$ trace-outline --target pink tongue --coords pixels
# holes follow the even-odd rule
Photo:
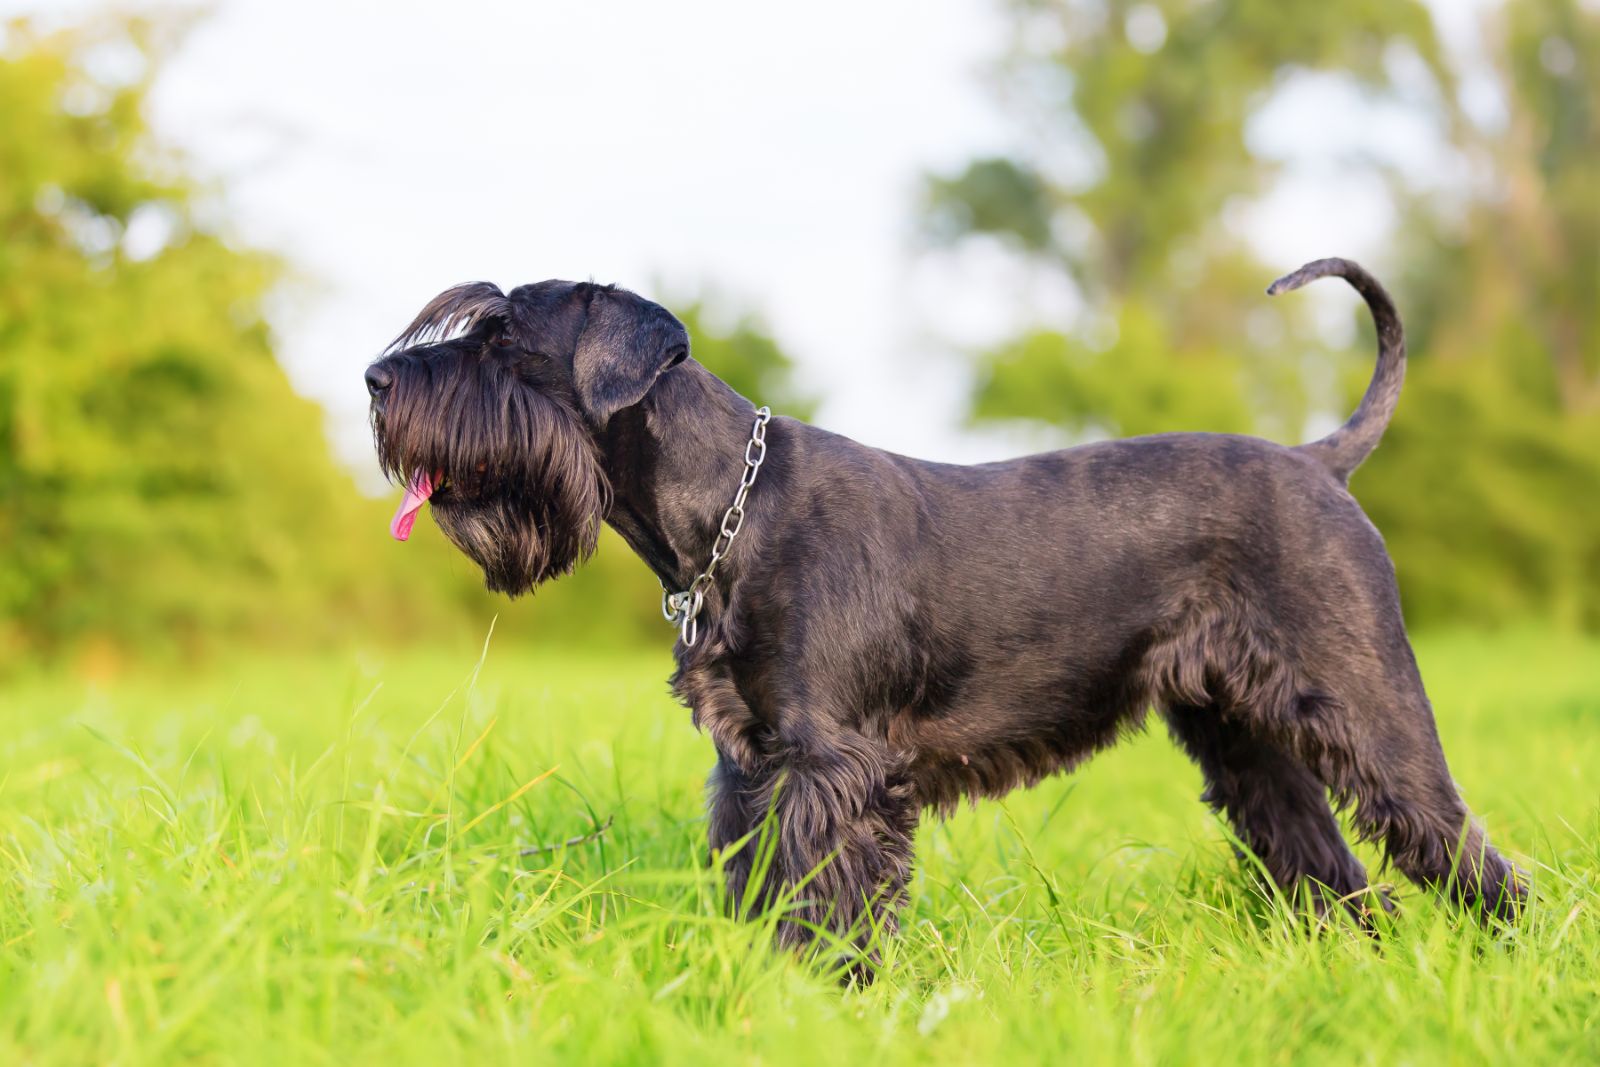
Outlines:
[[[400,541],[406,541],[409,537],[419,512],[434,490],[434,479],[419,468],[413,475],[398,510],[392,520],[390,530],[393,537]]]

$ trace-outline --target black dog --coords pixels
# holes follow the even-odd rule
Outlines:
[[[912,835],[921,811],[997,795],[1067,769],[1140,725],[1152,705],[1206,775],[1206,801],[1223,811],[1280,886],[1361,907],[1367,875],[1342,838],[1332,805],[1353,804],[1355,824],[1410,878],[1443,889],[1484,915],[1513,916],[1526,892],[1516,871],[1484,840],[1452,782],[1404,628],[1385,545],[1344,484],[1378,442],[1397,404],[1405,363],[1401,326],[1387,293],[1353,262],[1315,261],[1271,287],[1274,294],[1332,274],[1361,292],[1376,320],[1380,344],[1376,373],[1355,415],[1330,437],[1294,448],[1234,435],[1174,434],[1115,441],[972,467],[930,463],[882,452],[788,418],[771,420],[690,358],[687,332],[664,308],[612,286],[546,280],[505,293],[484,282],[441,293],[366,373],[381,466],[409,487],[394,533],[403,539],[424,499],[447,536],[483,568],[489,588],[515,595],[568,571],[593,549],[602,522],[610,523],[672,591],[667,612],[682,629],[673,684],[719,753],[710,785],[710,845],[729,852],[773,815],[776,837],[766,878],[752,885],[752,844],[726,859],[734,900],[762,900],[809,877],[782,936],[799,945],[819,926],[860,942],[869,926],[891,927],[910,871]]]

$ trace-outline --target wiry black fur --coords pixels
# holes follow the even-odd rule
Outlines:
[[[746,521],[709,594],[695,646],[678,645],[674,687],[718,749],[710,787],[710,844],[729,851],[775,813],[777,839],[768,880],[753,886],[752,846],[726,857],[734,898],[769,899],[775,887],[807,881],[785,939],[805,943],[810,923],[859,939],[866,924],[891,927],[910,872],[912,834],[921,812],[1001,793],[1073,766],[1140,724],[1153,705],[1207,776],[1206,796],[1285,889],[1316,888],[1361,909],[1367,876],[1340,836],[1333,806],[1352,805],[1356,826],[1413,880],[1443,888],[1484,915],[1511,917],[1527,892],[1514,869],[1486,843],[1451,781],[1400,614],[1392,568],[1380,537],[1345,488],[1345,479],[1376,445],[1395,406],[1405,366],[1400,322],[1380,285],[1353,263],[1323,259],[1274,284],[1273,293],[1330,273],[1346,278],[1365,296],[1379,326],[1380,354],[1372,386],[1351,421],[1324,440],[1293,448],[1235,435],[1173,434],[1109,442],[972,467],[924,462],[879,451],[790,419],[776,418]],[[598,522],[609,522],[669,587],[682,590],[706,563],[720,517],[740,479],[753,406],[689,358],[683,329],[660,307],[611,287],[548,281],[500,296],[492,287],[465,287],[440,296],[373,369],[374,426],[385,471],[401,480],[420,467],[446,475],[433,509],[442,528],[484,568],[490,587],[516,593],[563,571],[592,547]]]

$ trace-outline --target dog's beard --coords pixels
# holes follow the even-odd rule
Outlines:
[[[591,439],[574,411],[495,367],[476,366],[466,370],[467,380],[452,377],[444,388],[421,367],[414,383],[403,373],[373,423],[380,463],[391,479],[407,486],[406,497],[390,531],[402,540],[425,501],[446,537],[482,568],[488,589],[514,596],[531,591],[538,583],[568,573],[594,551],[610,492]]]
[[[436,497],[431,508],[436,522],[447,538],[482,568],[488,589],[514,596],[530,591],[539,583],[568,573],[594,550],[601,519],[598,510],[585,512],[586,503],[580,494],[542,492],[538,497],[517,494],[464,500],[448,489]]]

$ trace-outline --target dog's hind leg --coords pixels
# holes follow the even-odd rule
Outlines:
[[[1294,730],[1298,750],[1339,800],[1352,802],[1355,824],[1364,837],[1381,842],[1389,861],[1412,880],[1440,890],[1484,916],[1512,919],[1528,893],[1519,872],[1490,845],[1452,781],[1416,665],[1406,648],[1403,662],[1380,674],[1346,671],[1336,693],[1337,705],[1307,710]]]
[[[1298,760],[1270,742],[1253,735],[1238,719],[1224,716],[1218,707],[1176,704],[1163,709],[1171,734],[1202,769],[1207,785],[1201,799],[1228,818],[1241,842],[1258,858],[1274,882],[1291,898],[1308,889],[1317,914],[1324,914],[1332,901],[1340,901],[1359,919],[1371,907],[1366,872],[1344,840],[1322,783]],[[1376,901],[1388,906],[1381,894]]]

